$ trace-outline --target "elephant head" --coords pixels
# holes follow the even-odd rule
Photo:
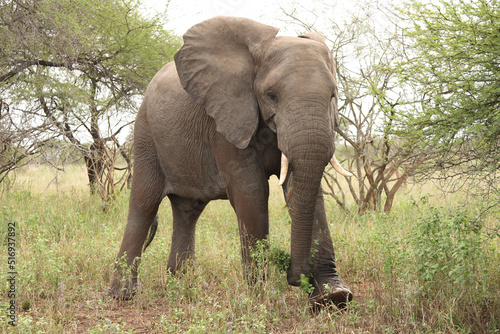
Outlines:
[[[289,195],[288,204],[292,222],[292,239],[291,264],[288,275],[288,283],[297,285],[301,274],[307,275],[311,269],[311,249],[316,205],[323,171],[329,161],[344,175],[350,174],[341,168],[334,157],[334,128],[337,116],[337,87],[334,61],[330,52],[320,35],[311,33],[297,37],[276,37],[278,29],[245,18],[217,17],[193,26],[184,36],[184,45],[175,56],[176,68],[182,85],[194,101],[201,105],[215,121],[217,131],[239,149],[245,149],[256,134],[259,124],[264,124],[276,134],[278,148],[282,152],[280,184],[284,184]]]

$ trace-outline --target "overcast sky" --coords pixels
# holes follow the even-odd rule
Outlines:
[[[316,16],[331,19],[339,23],[344,20],[349,12],[355,12],[360,9],[359,5],[365,1],[361,0],[323,0],[319,1],[305,0],[171,0],[167,12],[169,22],[166,28],[172,30],[177,34],[182,36],[191,26],[204,20],[219,15],[246,17],[280,28],[280,35],[294,35],[299,32],[293,26],[287,25],[282,21],[284,16],[280,7],[285,8],[289,13],[293,8],[298,9],[298,16],[309,23],[314,22],[317,29],[322,29],[320,22],[316,22]],[[167,4],[167,0],[142,0],[145,6],[161,12]],[[378,4],[401,3],[405,0],[377,0]],[[378,25],[386,25],[383,17]]]
[[[193,25],[211,17],[221,15],[246,17],[268,24],[273,24],[278,27],[280,26],[275,19],[281,12],[280,6],[291,8],[293,2],[300,3],[304,6],[310,6],[310,0],[253,0],[249,1],[245,0],[171,0],[168,11],[169,22],[167,28],[174,30],[177,34],[181,35]],[[166,0],[143,0],[146,5],[158,10],[161,10],[166,4]],[[331,0],[333,4],[337,1]]]

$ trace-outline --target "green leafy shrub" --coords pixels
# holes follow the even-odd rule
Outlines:
[[[481,221],[462,212],[446,213],[432,209],[427,216],[420,219],[412,236],[419,280],[421,281],[424,294],[435,293],[437,289],[442,290],[442,285],[446,283],[453,287],[453,291],[466,288],[480,281],[486,273],[486,254],[483,246],[484,238],[482,231],[483,226]],[[440,282],[439,286],[435,282]]]
[[[498,255],[492,246],[492,242],[484,228],[484,223],[481,219],[463,211],[450,212],[446,210],[432,208],[424,217],[420,218],[410,238],[413,245],[413,251],[415,263],[415,274],[420,287],[417,291],[417,305],[421,305],[421,315],[423,319],[437,312],[444,312],[454,327],[462,332],[491,332],[484,324],[489,323],[489,327],[498,323],[498,312],[500,300],[498,290]],[[431,325],[436,328],[442,327],[446,328],[447,324],[437,322]],[[496,269],[492,270],[491,262],[497,262]]]

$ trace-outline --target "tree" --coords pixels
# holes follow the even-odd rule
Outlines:
[[[131,159],[123,142],[138,106],[140,96],[153,76],[166,62],[170,61],[180,45],[180,39],[163,28],[164,13],[149,17],[142,12],[139,0],[105,0],[97,2],[88,0],[0,0],[0,97],[5,104],[10,106],[11,120],[17,122],[29,115],[33,127],[43,126],[48,128],[43,135],[47,137],[59,137],[72,144],[81,154],[85,161],[90,185],[93,192],[113,173],[116,159],[121,155],[129,166]],[[90,146],[84,144],[90,140]]]
[[[11,118],[11,111],[9,105],[0,99],[0,184],[4,184],[4,180],[7,180],[8,173],[30,162],[30,159],[40,153],[42,148],[48,139],[44,138],[43,134],[47,129],[46,125],[31,126],[28,117],[15,122]]]
[[[401,84],[412,89],[407,91],[407,96],[411,96],[408,102],[408,112],[397,119],[400,125],[398,135],[433,152],[433,165],[429,175],[436,176],[434,172],[436,168],[444,172],[436,177],[447,178],[454,175],[472,179],[473,188],[496,189],[498,195],[498,173],[500,162],[500,2],[496,0],[441,0],[433,3],[411,2],[399,10],[402,21],[406,59],[400,62],[396,68]],[[403,129],[414,129],[410,132]]]

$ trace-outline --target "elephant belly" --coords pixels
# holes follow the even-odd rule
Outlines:
[[[193,159],[188,155],[171,156],[166,159],[162,159],[162,167],[165,177],[165,195],[176,195],[180,197],[206,201],[217,199],[227,199],[225,188],[220,178],[215,162],[211,162],[211,157],[206,157],[197,161]]]

